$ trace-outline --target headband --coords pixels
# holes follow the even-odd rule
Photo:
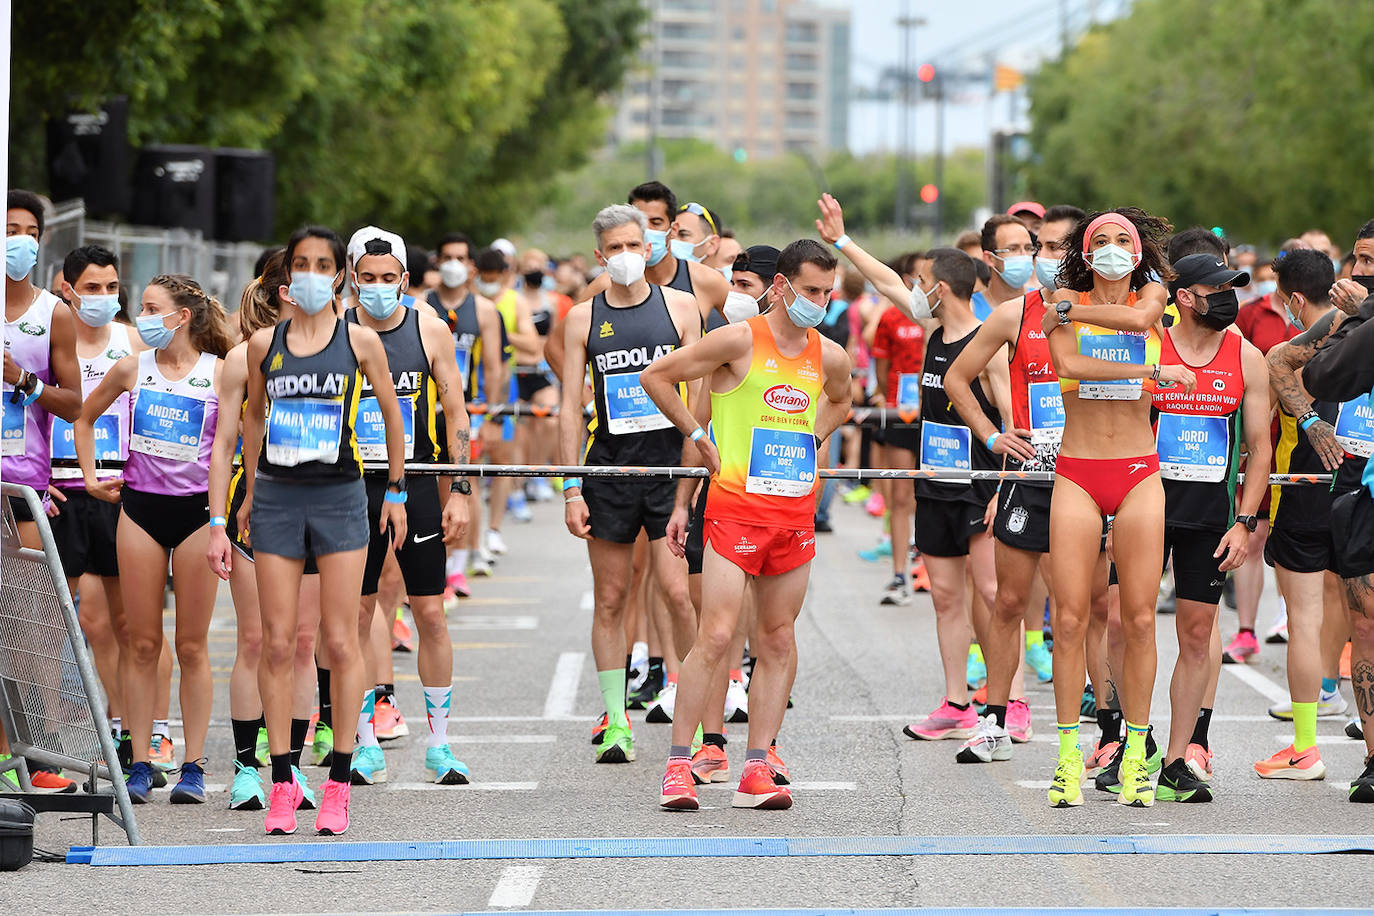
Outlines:
[[[1140,236],[1134,224],[1122,214],[1115,211],[1109,211],[1093,219],[1089,224],[1083,236],[1082,250],[1085,255],[1089,252],[1092,235],[1102,226],[1109,223],[1122,226],[1129,234],[1134,242],[1137,254],[1143,257],[1143,253]]]

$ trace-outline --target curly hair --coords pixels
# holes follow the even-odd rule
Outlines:
[[[239,313],[239,322],[242,338],[246,340],[257,330],[277,324],[279,320],[281,304],[279,296],[279,287],[290,283],[285,270],[285,251],[280,249],[268,256],[264,263],[261,275],[249,282],[245,287],[241,297]]]
[[[1153,280],[1166,282],[1175,276],[1164,251],[1173,228],[1167,219],[1151,216],[1138,207],[1120,207],[1107,210],[1090,213],[1078,222],[1066,242],[1067,248],[1058,273],[1057,283],[1062,288],[1079,292],[1087,292],[1093,290],[1095,273],[1084,256],[1084,235],[1088,226],[1098,217],[1106,213],[1115,213],[1127,218],[1135,227],[1141,239],[1141,260],[1130,276],[1130,289],[1137,290]]]
[[[188,330],[192,344],[199,352],[208,352],[222,358],[234,344],[226,312],[217,299],[208,295],[194,279],[188,276],[163,274],[155,277],[148,284],[160,287],[167,291],[176,307],[187,309],[193,314]]]

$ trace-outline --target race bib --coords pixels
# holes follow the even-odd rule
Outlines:
[[[21,456],[25,454],[26,429],[26,410],[22,405],[10,402],[12,389],[5,389],[3,406],[3,437],[0,441],[0,453],[4,456]]]
[[[897,409],[901,411],[919,411],[921,389],[921,375],[917,373],[904,373],[899,376],[896,404]]]
[[[1079,354],[1111,362],[1145,365],[1146,338],[1136,334],[1104,334],[1083,334],[1078,337]],[[1079,381],[1078,398],[1093,400],[1136,400],[1142,395],[1142,381],[1138,378],[1106,381]]]
[[[1064,414],[1062,393],[1058,381],[1030,383],[1028,387],[1028,401],[1032,444],[1037,445],[1057,444],[1061,441],[1064,423]]]
[[[1185,415],[1161,412],[1158,417],[1157,430],[1157,447],[1161,477],[1167,480],[1193,481],[1214,483],[1225,480],[1231,450],[1229,421],[1226,417]]]
[[[746,482],[746,492],[753,494],[794,497],[805,497],[812,494],[816,479],[816,462],[815,439],[811,432],[769,429],[754,427],[751,434],[749,465]]]
[[[970,431],[967,427],[935,423],[925,420],[922,424],[920,469],[925,470],[971,470]]]
[[[95,458],[97,462],[119,461],[122,457],[121,450],[120,418],[118,414],[103,414],[95,421],[94,430]],[[77,457],[74,442],[74,426],[66,421],[54,416],[52,425],[51,446],[53,459],[75,461]],[[52,473],[53,479],[79,479],[83,476],[79,468],[53,466]]]
[[[1335,428],[1336,440],[1348,454],[1369,459],[1374,453],[1374,408],[1370,404],[1368,398],[1362,396],[1341,404]]]
[[[365,461],[381,461],[387,459],[385,422],[378,401],[374,396],[360,399],[355,422],[355,433],[360,457]],[[405,460],[412,460],[414,452],[414,401],[412,397],[401,395],[398,399],[402,414],[405,444]]]
[[[198,460],[206,402],[188,396],[154,390],[144,389],[138,392],[134,407],[129,447],[130,451],[175,461],[194,462]]]
[[[268,416],[266,439],[266,456],[269,463],[282,467],[292,467],[313,461],[329,464],[339,459],[342,430],[343,400],[339,399],[294,398],[273,401]]]
[[[455,350],[456,359],[460,373],[460,377],[465,385],[469,375],[471,364],[471,352],[470,348],[462,346],[457,346]]]
[[[626,372],[602,377],[608,413],[607,429],[614,436],[667,428],[673,424],[660,412],[654,402],[644,391],[641,385],[639,372]]]

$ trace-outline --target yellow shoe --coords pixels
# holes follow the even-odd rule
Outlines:
[[[1048,795],[1049,806],[1057,808],[1078,806],[1084,804],[1081,789],[1086,774],[1080,749],[1075,749],[1059,758]]]
[[[1143,759],[1124,757],[1121,763],[1119,773],[1121,791],[1117,799],[1118,804],[1135,807],[1151,807],[1155,799],[1155,791],[1150,781],[1146,763]]]

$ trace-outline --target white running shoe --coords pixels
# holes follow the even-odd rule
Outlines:
[[[469,575],[473,577],[490,577],[493,573],[491,562],[479,553],[473,556],[468,571]]]
[[[742,683],[736,680],[731,680],[727,689],[724,711],[724,721],[731,723],[748,723],[748,695]]]
[[[645,721],[650,723],[669,724],[673,721],[673,716],[677,686],[675,682],[667,683],[648,709]]]
[[[552,501],[555,497],[555,493],[552,487],[546,478],[535,478],[526,486],[527,496],[534,501],[542,503]]]
[[[488,529],[485,535],[485,539],[484,546],[487,551],[496,556],[501,556],[507,553],[508,548],[500,532],[494,529]]]
[[[880,603],[884,606],[909,606],[912,602],[912,597],[905,579],[894,576],[884,590]]]
[[[980,719],[973,735],[961,746],[955,757],[958,763],[987,763],[995,760],[1002,761],[1012,759],[1013,747],[1009,732],[1004,728],[997,725],[995,715],[989,714]]]
[[[1342,717],[1348,709],[1347,702],[1338,690],[1328,693],[1321,690],[1317,704],[1317,717],[1322,718]],[[1267,713],[1272,717],[1289,722],[1293,719],[1292,699],[1270,707]]]
[[[1286,644],[1288,640],[1288,631],[1286,605],[1281,605],[1278,617],[1266,632],[1265,644]]]

